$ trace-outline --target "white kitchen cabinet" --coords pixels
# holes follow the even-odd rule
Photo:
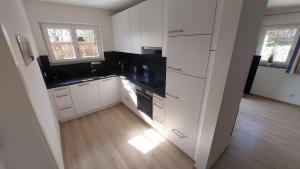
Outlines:
[[[153,126],[156,130],[162,134],[164,134],[165,124],[165,99],[155,94],[153,94]]]
[[[204,34],[211,34],[213,31],[213,27],[216,8],[217,4],[217,0],[169,0],[168,16],[169,20],[168,24],[169,36],[187,35]]]
[[[141,28],[140,10],[140,5],[137,5],[133,7],[128,9],[129,13],[130,25],[130,38],[129,36],[131,43],[131,51],[129,52],[137,54],[142,54],[142,45]]]
[[[167,66],[169,71],[173,71],[178,73],[204,78],[206,77],[206,74],[210,49],[211,41],[211,35],[196,35],[194,36],[187,36],[169,37],[168,40],[168,54],[167,52],[168,57]]]
[[[115,104],[119,102],[119,82],[118,77],[112,77],[103,79],[97,81],[98,85],[99,93],[101,102],[103,107],[106,107]]]
[[[169,0],[163,0],[163,35],[162,50],[162,55],[163,57],[167,57],[167,47],[168,31],[168,6]]]
[[[141,4],[141,25],[142,45],[144,47],[162,47],[163,39],[163,0],[147,0],[142,3]]]
[[[167,74],[167,82],[166,91],[167,93],[165,109],[165,133],[168,139],[176,145],[189,156],[193,158],[194,149],[195,145],[198,126],[200,115],[205,80],[168,71]]]
[[[138,115],[139,115],[139,112],[137,108],[137,96],[135,86],[134,84],[122,77],[120,78],[121,82],[121,90],[122,94],[121,99],[122,103],[124,104],[135,113]]]
[[[73,104],[68,86],[65,86],[56,88],[50,90],[49,95],[53,106],[58,114],[58,117],[60,121],[64,121],[71,118],[76,115],[76,114],[74,110]]]
[[[217,6],[215,19],[214,24],[213,34],[212,41],[211,50],[214,50],[215,51],[217,47],[217,42],[219,34],[221,21],[222,13],[222,7],[224,0],[218,0],[218,2]]]
[[[70,119],[72,119],[75,115],[76,117],[76,115],[73,105],[69,105],[67,106],[63,106],[58,108],[59,116],[60,116],[60,120],[63,121]]]
[[[130,29],[130,20],[129,11],[127,10],[122,12],[121,12],[113,16],[112,17],[112,23],[114,38],[115,43],[115,47],[116,51],[131,53],[131,48]]]
[[[101,107],[101,103],[98,90],[97,81],[90,81],[92,82],[87,82],[73,85],[69,86],[70,91],[72,98],[75,110],[78,115],[91,112],[100,108]]]

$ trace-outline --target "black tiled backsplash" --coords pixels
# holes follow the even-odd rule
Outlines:
[[[155,77],[165,81],[166,67],[166,58],[162,57],[160,52],[153,54],[147,54],[141,55],[125,53],[117,52],[105,52],[105,61],[101,62],[101,64],[95,66],[96,70],[96,75],[102,75],[114,73],[119,74],[117,73],[122,73],[119,67],[118,63],[123,60],[125,64],[124,70],[125,72],[129,71],[130,66],[137,66],[137,74],[142,73],[142,65],[149,65],[150,74]],[[47,56],[40,56],[38,60],[46,83],[49,82],[58,80],[63,79],[71,78],[75,78],[83,76],[92,75],[91,70],[91,62],[71,64],[61,65],[50,65],[49,60]]]

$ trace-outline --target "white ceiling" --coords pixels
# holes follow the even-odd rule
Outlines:
[[[49,2],[58,3],[72,5],[78,6],[89,7],[104,9],[111,10],[119,10],[124,9],[131,6],[143,1],[145,0],[36,0],[39,1]]]
[[[278,8],[293,7],[300,6],[300,0],[269,0],[268,4],[268,8]]]
[[[111,10],[119,10],[124,9],[131,6],[143,1],[145,0],[37,0],[39,1],[43,1],[57,3],[72,5],[80,6],[97,8]],[[268,4],[268,8],[280,8],[291,7],[300,6],[300,0],[269,0]]]

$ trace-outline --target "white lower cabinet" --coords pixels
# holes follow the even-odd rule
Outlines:
[[[161,97],[154,94],[153,95],[153,126],[156,130],[162,134],[164,134],[165,124],[165,99]]]
[[[173,142],[176,145],[184,152],[191,157],[193,157],[194,150],[196,139],[197,130],[200,116],[200,112],[205,81],[204,79],[197,78],[168,71],[167,74],[166,98],[165,113],[165,134],[169,140]]]
[[[58,114],[58,117],[60,121],[63,121],[71,118],[76,115],[73,105],[72,99],[70,93],[68,85],[63,87],[60,87],[49,90],[49,95],[52,102],[52,104],[55,108]]]
[[[137,108],[137,96],[135,86],[134,84],[124,78],[121,77],[120,79],[121,81],[121,100],[123,104],[124,104],[130,109],[138,115],[139,115],[139,112]]]
[[[103,108],[104,107],[118,103],[120,101],[119,96],[119,82],[118,77],[112,77],[103,79],[97,81],[99,92],[100,97]]]
[[[92,81],[90,82],[82,83],[69,86],[70,91],[72,98],[75,110],[78,115],[90,112],[100,108],[102,106],[101,105],[98,88],[97,83],[97,81]]]

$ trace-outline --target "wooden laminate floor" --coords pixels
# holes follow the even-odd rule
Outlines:
[[[145,131],[149,131],[150,127],[143,122],[128,109],[124,105],[120,105],[62,124],[61,127],[63,150],[66,169],[192,169],[194,162],[175,147],[168,141],[163,142],[149,152],[145,154],[133,147],[128,141],[137,136],[143,136]],[[242,99],[239,113],[230,146],[212,168],[216,169],[300,169],[300,108],[282,103],[276,102],[258,97],[251,96]]]
[[[66,169],[191,169],[193,166],[193,161],[187,156],[179,150],[172,144],[166,140],[145,154],[128,143],[128,141],[134,138],[142,138],[138,136],[143,136],[147,137],[147,131],[150,131],[150,137],[153,137],[153,133],[150,127],[143,122],[127,108],[123,105],[119,105],[114,107],[94,113],[90,115],[64,123],[61,127],[62,133],[62,139],[64,158]],[[141,141],[141,139],[137,139],[137,141]],[[146,143],[146,148],[149,147]]]
[[[254,96],[249,96],[242,99],[241,105],[230,146],[227,150],[214,166],[213,169],[300,169],[300,109],[299,107],[286,104]]]

